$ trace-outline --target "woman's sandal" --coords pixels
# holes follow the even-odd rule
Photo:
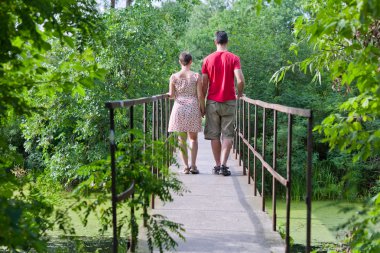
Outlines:
[[[185,167],[183,171],[184,174],[190,174],[190,170],[192,170],[188,167]]]
[[[196,166],[191,166],[190,171],[192,174],[199,174],[199,171]]]

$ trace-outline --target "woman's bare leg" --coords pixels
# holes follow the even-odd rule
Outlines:
[[[181,132],[178,137],[179,143],[180,152],[180,156],[185,167],[188,168],[189,168],[188,160],[187,143],[187,133],[183,132]]]
[[[198,150],[198,133],[196,132],[189,132],[188,134],[190,142],[191,152],[191,165],[192,167],[196,167],[196,162]]]

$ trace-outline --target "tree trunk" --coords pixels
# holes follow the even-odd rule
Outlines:
[[[126,0],[126,7],[132,6],[131,5],[133,1],[134,0]]]
[[[115,0],[111,0],[111,8],[115,8]]]

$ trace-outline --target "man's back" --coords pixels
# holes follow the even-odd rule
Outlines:
[[[240,69],[240,61],[239,57],[230,52],[226,51],[216,51],[205,58],[203,64],[202,69],[202,73],[208,75],[209,81],[208,95],[207,99],[212,100],[218,102],[223,102],[236,99],[234,83],[234,69]]]

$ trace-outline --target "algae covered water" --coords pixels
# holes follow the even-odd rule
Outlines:
[[[344,239],[346,232],[341,227],[360,207],[361,203],[353,203],[345,201],[312,201],[312,226],[311,231],[312,241],[312,245],[318,245],[331,243],[335,244],[340,242]],[[293,240],[293,243],[297,245],[306,245],[306,204],[302,201],[291,201],[290,235]],[[281,232],[285,232],[286,210],[286,202],[283,200],[277,200],[277,230]],[[272,211],[271,200],[268,199],[266,203],[267,212],[272,218]]]

